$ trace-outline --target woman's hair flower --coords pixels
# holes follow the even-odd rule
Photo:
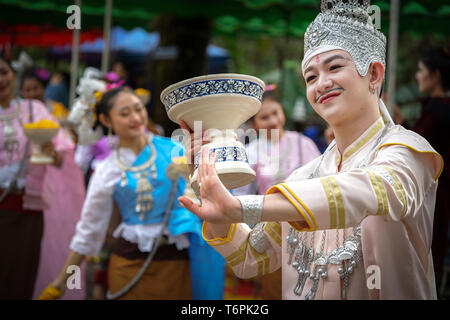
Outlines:
[[[96,91],[94,94],[95,99],[96,97],[97,102],[100,102],[103,96],[104,92],[100,91]]]
[[[106,91],[116,88],[123,86],[123,84],[126,82],[123,80],[120,81],[108,84],[107,85],[107,89]]]
[[[265,92],[267,92],[274,91],[277,87],[277,85],[275,84],[267,84],[265,88]]]

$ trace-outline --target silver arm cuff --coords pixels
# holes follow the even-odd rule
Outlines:
[[[249,239],[248,240],[250,245],[259,253],[263,253],[269,248],[270,244],[268,238],[263,229],[265,224],[263,221],[262,223],[258,223],[252,230],[249,235]]]
[[[242,218],[243,222],[251,226],[255,225],[261,221],[263,208],[264,195],[248,195],[244,196],[237,196],[236,198],[240,201],[242,208]]]

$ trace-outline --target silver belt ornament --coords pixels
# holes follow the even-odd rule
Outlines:
[[[308,278],[313,282],[309,291],[305,296],[305,300],[313,300],[317,292],[320,279],[326,280],[328,276],[328,266],[331,264],[339,266],[338,271],[339,275],[343,282],[341,290],[341,299],[347,299],[347,288],[349,285],[351,275],[359,263],[363,261],[361,241],[361,223],[358,226],[354,227],[351,235],[346,238],[344,233],[343,242],[339,247],[339,230],[337,229],[336,249],[327,254],[324,249],[326,234],[326,230],[323,230],[319,253],[314,251],[314,236],[315,232],[312,232],[310,247],[307,244],[307,232],[300,232],[295,230],[291,227],[286,238],[287,242],[287,252],[289,256],[287,264],[291,266],[297,271],[298,275],[297,283],[293,290],[294,294],[299,296],[303,293],[304,286]],[[388,130],[392,125],[388,123],[364,159],[358,167],[363,168],[367,167],[369,157],[385,136]],[[318,165],[314,171],[307,179],[319,178],[320,168],[325,155],[337,144],[333,141],[328,147],[322,156]],[[341,229],[343,234],[345,229]]]

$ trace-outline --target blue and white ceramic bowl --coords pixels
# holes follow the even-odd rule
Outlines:
[[[194,130],[217,129],[215,134],[211,136],[211,143],[202,147],[208,147],[217,154],[216,169],[219,177],[227,188],[231,189],[251,183],[256,175],[249,165],[244,146],[236,138],[235,130],[252,116],[258,112],[261,106],[261,101],[265,86],[264,82],[256,77],[240,74],[214,74],[192,78],[167,87],[161,94],[161,99],[171,120],[177,123],[183,120]],[[191,178],[192,187],[198,191],[198,186],[196,182],[199,154],[197,154],[194,163],[195,171]]]
[[[171,120],[178,123],[182,119],[193,129],[193,120],[203,120],[203,128],[232,129],[236,129],[243,123],[259,111],[261,101],[265,86],[263,81],[255,77],[241,74],[214,74],[192,78],[179,82],[168,87],[161,93],[161,99]]]

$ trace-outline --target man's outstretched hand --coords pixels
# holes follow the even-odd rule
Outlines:
[[[184,196],[179,197],[178,200],[190,211],[201,219],[211,223],[222,224],[236,223],[241,221],[241,206],[239,200],[231,195],[231,194],[225,187],[218,177],[215,167],[216,153],[209,154],[209,148],[203,148],[199,164],[197,176],[197,181],[200,189],[200,193],[202,202],[201,206],[196,205],[186,197]]]

